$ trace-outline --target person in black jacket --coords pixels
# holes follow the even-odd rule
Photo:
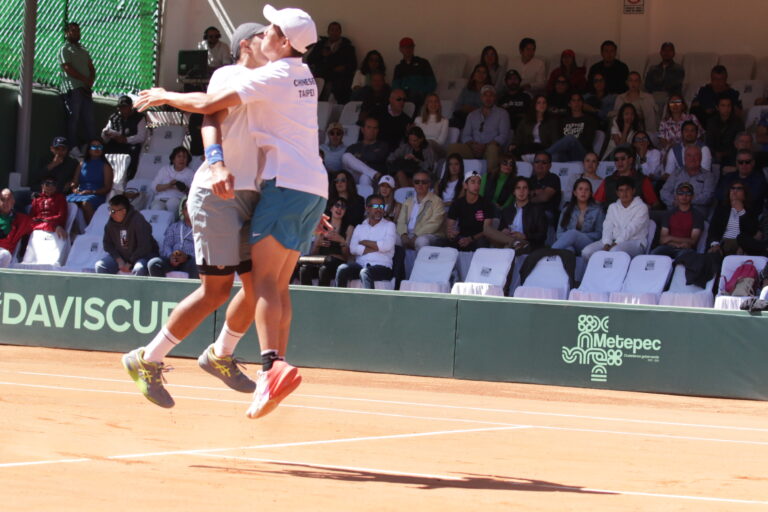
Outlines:
[[[730,186],[728,199],[725,204],[718,205],[713,214],[709,231],[708,243],[710,252],[718,252],[724,256],[735,254],[763,255],[765,251],[765,242],[759,229],[758,212],[749,207],[749,190],[744,181],[736,180]]]
[[[547,218],[543,209],[538,205],[530,202],[529,179],[518,175],[514,180],[514,188],[515,202],[503,210],[498,228],[493,228],[492,219],[485,219],[483,232],[486,238],[498,246],[515,249],[516,254],[526,254],[536,249],[543,247],[547,236]]]
[[[357,59],[355,49],[348,38],[342,36],[342,28],[340,23],[333,21],[328,26],[327,37],[322,37],[308,53],[306,59],[315,77],[319,77],[325,79],[325,86],[321,93],[320,100],[327,100],[331,92],[338,103],[343,104],[349,101],[351,92],[351,85],[357,66]]]
[[[148,261],[158,255],[158,245],[153,236],[151,226],[140,212],[133,209],[127,197],[123,195],[115,195],[109,201],[110,218],[104,228],[103,247],[107,254],[95,264],[95,272],[100,273],[115,274],[119,271],[130,272],[134,275],[143,276],[148,275]]]

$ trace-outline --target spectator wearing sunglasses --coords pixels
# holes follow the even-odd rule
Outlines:
[[[704,169],[701,164],[702,158],[702,153],[700,148],[694,145],[686,148],[684,156],[684,168],[676,170],[669,176],[660,193],[662,201],[670,208],[675,204],[676,194],[679,185],[686,183],[693,187],[694,197],[692,204],[701,214],[706,215],[713,200],[717,183],[717,177],[714,172]]]
[[[55,176],[49,175],[44,177],[41,186],[41,191],[32,201],[31,207],[29,215],[32,219],[33,230],[40,230],[48,232],[55,232],[60,241],[66,239],[67,235],[65,229],[68,211],[66,197],[57,190],[58,186]]]
[[[76,169],[69,187],[73,192],[67,196],[67,201],[76,203],[83,213],[86,223],[89,223],[96,209],[105,202],[113,184],[113,169],[104,156],[104,146],[101,139],[96,138],[91,140],[83,160]]]
[[[216,27],[212,26],[206,29],[204,33],[204,39],[198,45],[198,49],[205,50],[208,52],[208,66],[210,73],[216,69],[223,66],[228,65],[233,63],[231,52],[227,44],[221,41],[221,33]]]
[[[326,131],[326,142],[319,147],[323,152],[323,162],[328,172],[335,172],[343,169],[342,157],[348,147],[343,143],[344,129],[342,125],[337,122],[330,123]]]
[[[708,244],[710,252],[719,253],[725,256],[733,254],[743,254],[762,255],[765,251],[765,242],[756,239],[760,234],[758,218],[760,211],[750,207],[750,196],[748,184],[744,180],[736,179],[729,185],[726,200],[716,207],[712,217],[709,232]],[[738,174],[733,172],[730,176]]]
[[[349,244],[355,227],[346,220],[347,201],[339,196],[326,212],[329,217],[329,221],[333,228],[316,236],[311,249],[309,258],[303,256],[299,261],[299,277],[301,285],[312,285],[313,279],[317,278],[319,286],[330,286],[331,280],[335,277],[338,267],[350,259]]]
[[[419,250],[425,246],[438,244],[444,239],[443,232],[443,227],[445,216],[445,208],[442,201],[431,189],[431,178],[429,172],[419,171],[414,174],[413,183],[415,194],[407,199],[401,209],[397,223],[397,230],[402,246],[407,249]]]
[[[401,89],[395,89],[390,93],[388,107],[382,112],[371,114],[379,119],[379,139],[388,143],[390,152],[395,151],[405,139],[406,135],[406,130],[412,121],[411,117],[406,114],[403,109],[406,101],[406,97],[405,92]]]
[[[745,185],[748,196],[749,209],[758,213],[762,213],[764,201],[768,192],[768,185],[762,172],[755,168],[755,161],[754,154],[748,150],[739,150],[736,156],[736,163],[737,171],[723,175],[717,188],[716,197],[720,204],[725,204],[729,197],[729,191],[732,185],[738,181]]]
[[[109,202],[109,208],[110,216],[104,228],[103,247],[107,254],[95,263],[95,272],[104,274],[131,273],[138,276],[148,276],[148,261],[158,255],[158,245],[152,234],[152,227],[141,213],[132,208],[130,202],[126,196],[119,194],[112,197]]]
[[[147,135],[146,116],[133,108],[133,100],[128,96],[123,95],[118,99],[117,111],[110,116],[105,127],[102,129],[101,136],[105,143],[104,154],[128,154],[131,158],[127,171],[127,180],[131,180],[135,176],[142,147]]]
[[[357,187],[351,174],[348,171],[342,170],[331,175],[329,186],[327,209],[330,209],[340,197],[346,201],[345,206],[345,222],[353,226],[362,222],[365,214],[365,203],[364,198],[359,195],[357,191]]]
[[[652,254],[669,256],[674,259],[686,253],[695,252],[700,237],[704,229],[704,216],[691,206],[695,192],[692,184],[684,182],[676,186],[674,207],[669,210],[662,220],[659,241],[660,245],[653,249]]]

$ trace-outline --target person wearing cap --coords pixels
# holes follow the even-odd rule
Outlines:
[[[606,91],[609,94],[619,94],[624,92],[628,89],[626,83],[629,73],[629,69],[625,63],[616,58],[618,48],[615,42],[611,40],[605,40],[600,47],[600,51],[602,59],[591,66],[588,75],[589,82],[592,82],[593,77],[597,74],[603,75],[605,81]]]
[[[377,193],[384,199],[385,209],[385,213],[384,218],[393,222],[396,222],[402,207],[402,204],[395,199],[394,194],[396,187],[395,181],[393,177],[388,175],[384,175],[380,179],[378,183]]]
[[[434,91],[438,85],[433,71],[431,65],[428,60],[414,55],[415,43],[411,37],[405,37],[400,40],[399,50],[404,58],[397,65],[394,70],[392,87],[404,90],[409,101],[415,104],[417,110],[419,109],[426,95]]]
[[[127,180],[131,180],[135,175],[142,146],[147,137],[146,116],[133,108],[133,101],[128,95],[122,95],[117,101],[117,112],[111,115],[101,133],[105,143],[104,154],[129,154],[131,160],[127,172]]]
[[[510,129],[510,118],[506,111],[495,105],[496,97],[495,87],[491,85],[484,85],[481,90],[482,107],[468,114],[461,136],[460,143],[450,145],[447,149],[447,153],[459,153],[464,159],[486,159],[488,172],[496,172],[499,167],[499,154],[509,141]]]
[[[661,221],[661,226],[659,242],[660,245],[652,250],[652,254],[669,256],[674,259],[688,252],[695,252],[700,237],[704,229],[704,216],[691,205],[695,194],[694,187],[691,183],[682,182],[675,188],[675,206],[668,210]]]
[[[203,40],[198,45],[198,49],[207,51],[208,55],[207,61],[209,73],[223,66],[231,64],[235,61],[227,44],[221,41],[221,34],[218,28],[211,26],[204,31]],[[233,47],[235,45],[233,40]]]
[[[457,198],[452,202],[447,215],[447,233],[449,245],[463,251],[473,251],[481,247],[488,247],[489,243],[484,234],[483,229],[485,219],[491,219],[495,217],[495,207],[488,198],[480,195],[481,181],[481,176],[476,170],[466,171],[464,178],[464,195]]]
[[[321,37],[317,42],[307,53],[305,61],[309,66],[315,77],[322,77],[325,81],[325,87],[321,92],[320,101],[326,101],[332,94],[338,104],[346,104],[350,98],[352,81],[357,67],[357,60],[355,48],[349,39],[342,36],[342,27],[340,23],[332,20],[327,29],[327,37]]]
[[[307,251],[313,231],[328,229],[327,218],[323,218],[328,192],[328,177],[319,155],[317,104],[318,92],[316,82],[309,69],[301,60],[309,45],[318,41],[315,23],[306,12],[294,8],[276,9],[268,4],[263,7],[263,15],[270,23],[259,46],[270,62],[266,65],[231,78],[223,88],[214,93],[174,93],[158,88],[140,92],[140,108],[168,103],[183,110],[210,115],[224,109],[252,105],[256,115],[248,117],[251,140],[241,145],[253,155],[251,142],[260,146],[261,197],[253,213],[250,228],[251,259],[260,263],[252,267],[251,280],[255,302],[255,322],[262,353],[262,370],[257,380],[254,400],[246,413],[249,418],[259,418],[274,410],[301,382],[298,370],[284,361],[290,331],[291,303],[288,286],[300,254]],[[225,165],[226,152],[221,145],[206,141],[205,157],[213,173],[211,191],[225,200],[234,197],[234,176]],[[222,345],[233,351],[244,330]],[[133,366],[132,376],[139,374],[139,367]],[[256,169],[252,158],[249,168]],[[208,359],[209,351],[200,358]],[[153,374],[159,377],[160,368]],[[251,181],[259,177],[251,175]]]
[[[51,157],[44,163],[40,166],[40,176],[53,176],[56,182],[56,190],[61,193],[65,193],[69,190],[67,187],[71,180],[79,163],[76,159],[70,156],[69,145],[67,139],[61,136],[53,137],[50,147]]]
[[[79,142],[78,134],[81,129],[85,132],[86,141],[97,136],[94,119],[92,94],[96,74],[90,54],[80,43],[81,33],[79,24],[74,22],[67,22],[64,28],[66,41],[59,52],[58,59],[62,70],[61,79],[61,92],[67,115],[67,139],[70,149],[77,147]]]
[[[256,384],[238,369],[231,356],[236,342],[253,321],[254,302],[250,277],[251,266],[249,237],[251,216],[258,198],[256,178],[260,152],[254,150],[253,131],[249,123],[255,114],[253,106],[239,106],[231,109],[220,109],[205,118],[202,135],[207,144],[219,142],[228,155],[227,176],[232,176],[233,199],[222,199],[212,189],[219,175],[210,165],[204,164],[195,174],[190,187],[187,205],[192,221],[192,233],[195,249],[193,255],[201,281],[200,287],[181,301],[166,323],[145,348],[141,347],[123,356],[123,364],[144,395],[152,402],[163,407],[171,407],[175,404],[159,377],[164,367],[163,360],[173,347],[185,338],[208,316],[224,304],[230,297],[235,272],[239,273],[244,285],[227,308],[224,325],[211,351],[209,346],[201,357],[200,367],[225,381],[229,387],[242,392],[253,392]],[[243,23],[233,32],[233,55],[237,60],[237,65],[223,66],[215,71],[208,85],[209,93],[224,90],[238,77],[267,62],[260,48],[265,26],[257,23]],[[177,262],[185,258],[178,254]]]
[[[509,68],[515,69],[519,71],[522,79],[522,88],[532,93],[543,92],[547,83],[546,70],[546,66],[543,60],[535,56],[536,50],[536,41],[529,37],[523,37],[518,44],[519,54],[510,58],[508,64]]]
[[[547,85],[547,92],[550,93],[554,90],[555,83],[559,77],[564,77],[568,83],[570,91],[584,92],[587,86],[586,71],[585,67],[577,65],[575,52],[570,49],[565,49],[561,54],[560,61],[560,65],[551,71]]]
[[[702,153],[700,148],[694,145],[686,147],[684,155],[684,168],[675,170],[667,179],[660,192],[661,200],[670,208],[675,204],[677,187],[682,183],[690,184],[694,189],[695,193],[691,204],[703,214],[707,214],[709,208],[712,204],[718,179],[716,173],[702,168]]]
[[[510,121],[510,126],[514,131],[530,108],[531,102],[531,96],[522,90],[521,83],[521,78],[519,73],[514,69],[509,69],[504,76],[504,88],[498,92],[497,105],[506,110],[509,115]]]
[[[5,268],[10,267],[18,244],[24,236],[28,235],[32,232],[33,226],[31,218],[26,214],[14,211],[15,201],[13,193],[9,188],[0,190],[0,268]]]
[[[674,61],[675,53],[675,47],[673,43],[669,42],[664,42],[661,46],[659,54],[662,60],[657,64],[651,65],[647,70],[644,83],[646,91],[654,95],[657,100],[657,104],[665,104],[668,96],[675,94],[681,94],[685,77],[685,71],[682,65]]]

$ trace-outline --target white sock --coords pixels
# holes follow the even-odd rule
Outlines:
[[[166,326],[163,327],[145,349],[143,358],[146,361],[158,363],[163,361],[163,360],[172,349],[182,341],[178,339],[169,332]]]
[[[224,357],[232,355],[239,341],[244,335],[246,333],[238,333],[232,330],[225,321],[225,323],[219,335],[214,344],[214,355],[217,357]]]

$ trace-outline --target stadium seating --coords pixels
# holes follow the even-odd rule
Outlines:
[[[339,122],[343,125],[356,125],[359,118],[362,102],[360,101],[351,101],[345,104],[340,115]]]
[[[615,172],[615,163],[611,161],[600,161],[596,170],[596,174],[603,179]]]
[[[658,304],[660,296],[666,286],[672,270],[672,260],[669,256],[657,255],[639,255],[632,259],[621,289],[610,293],[609,302],[628,304]]]
[[[517,287],[514,292],[514,297],[523,298],[552,299],[555,300],[567,300],[570,289],[569,277],[564,268],[560,256],[553,255],[545,257],[538,261],[536,265],[521,286]]]
[[[440,98],[443,99],[455,101],[457,100],[463,88],[466,86],[467,80],[463,78],[454,77],[441,80],[438,80],[437,93]],[[451,117],[452,112],[445,113],[447,117]]]
[[[108,203],[102,203],[96,210],[90,222],[86,228],[85,233],[93,235],[103,236],[104,232],[104,228],[109,218],[109,207]]]
[[[354,123],[350,125],[343,125],[344,132],[343,141],[343,145],[348,146],[354,144],[359,140],[360,131],[360,127]]]
[[[709,82],[711,70],[717,63],[718,58],[716,53],[709,52],[689,52],[684,55],[682,62],[685,72],[685,82],[697,90],[703,85]]]
[[[764,112],[768,111],[768,105],[764,105],[760,106],[753,106],[749,108],[745,122],[745,126],[747,130],[753,130],[760,118],[763,113]]]
[[[469,59],[466,54],[458,53],[437,54],[433,59],[431,59],[432,68],[438,83],[448,79],[465,76],[465,69]]]
[[[402,280],[400,287],[400,291],[438,292],[447,293],[451,290],[450,279],[458,257],[458,250],[454,248],[426,246],[421,248],[417,254],[413,269],[408,280]]]
[[[357,191],[358,195],[362,197],[365,200],[372,194],[374,193],[374,189],[372,186],[368,185],[362,185],[358,184],[357,187]]]
[[[728,74],[729,82],[734,82],[742,80],[750,80],[753,76],[755,65],[755,58],[753,55],[745,54],[723,54],[719,56],[718,63],[726,67]]]
[[[465,282],[456,282],[451,289],[451,294],[469,295],[504,296],[504,291],[515,256],[515,251],[510,249],[479,248],[474,253]]]
[[[404,203],[407,199],[415,194],[415,189],[412,187],[402,187],[394,190],[394,197],[396,201],[400,203]]]
[[[765,88],[765,83],[760,80],[740,80],[731,83],[732,88],[739,92],[739,97],[743,107],[747,111],[755,105],[755,101],[763,96]]]
[[[320,130],[324,132],[329,122],[332,110],[332,106],[329,102],[325,101],[318,101],[318,126]]]
[[[656,230],[656,222],[652,220],[649,220],[646,243],[646,253],[650,253],[652,245]]]
[[[98,235],[86,233],[77,237],[72,245],[65,265],[62,270],[73,272],[94,272],[95,263],[106,254],[102,246],[103,235]]]
[[[136,174],[133,178],[147,180],[151,182],[153,181],[159,169],[170,161],[168,160],[171,150],[164,154],[156,153],[145,153],[140,156]]]
[[[659,301],[659,305],[665,305],[685,307],[711,308],[714,304],[714,298],[713,289],[716,278],[716,275],[708,282],[704,288],[693,285],[686,285],[686,270],[684,265],[676,265],[674,270],[669,289],[661,294]]]
[[[130,198],[132,206],[136,209],[140,210],[150,205],[154,195],[154,191],[151,186],[152,181],[145,179],[132,179],[126,186],[126,192],[136,192],[140,195],[134,198]]]
[[[119,194],[123,193],[125,187],[125,183],[127,179],[127,170],[131,161],[130,155],[126,154],[113,154],[111,153],[104,156],[110,164],[113,170],[113,187],[110,195]]]
[[[149,139],[148,153],[159,154],[166,156],[170,154],[174,148],[182,145],[186,134],[186,127],[178,125],[170,125],[168,126],[162,126],[154,128]]]
[[[516,162],[517,172],[517,176],[530,177],[532,174],[532,163],[521,161]]]
[[[630,256],[626,253],[618,251],[597,251],[590,258],[583,278],[579,287],[570,291],[568,300],[596,302],[608,302],[611,293],[620,290],[630,264]]]
[[[725,284],[739,266],[748,260],[752,260],[759,273],[768,262],[768,258],[761,256],[731,255],[725,257],[721,266],[719,282],[718,283],[718,292],[715,298],[714,308],[719,309],[738,310],[742,302],[748,298],[748,296],[734,296],[730,295],[725,292]]]
[[[174,220],[175,212],[172,212],[164,210],[155,210],[145,209],[140,212],[152,227],[152,233],[159,246],[161,246],[163,242],[166,229]]]

